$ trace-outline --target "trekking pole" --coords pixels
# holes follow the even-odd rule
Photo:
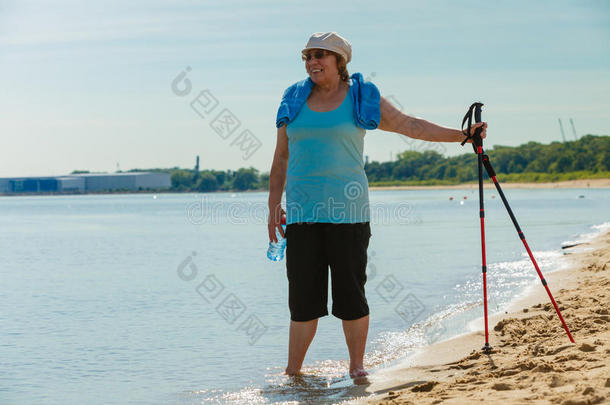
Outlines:
[[[481,128],[477,128],[472,136],[466,135],[466,139],[462,142],[462,146],[470,138],[472,138],[473,146],[479,158],[479,179],[480,195],[482,199],[482,183],[481,162],[485,168],[488,175],[492,180],[499,194],[519,237],[522,242],[543,285],[566,332],[571,343],[575,343],[571,333],[565,321],[555,300],[526,240],[525,236],[521,229],[505,195],[496,177],[496,174],[490,162],[488,155],[485,154],[482,147],[482,141],[480,137]],[[465,122],[468,121],[468,134],[470,133],[472,110],[475,109],[475,122],[481,122],[480,108],[484,105],[480,103],[474,103],[470,108],[463,120],[462,129]],[[483,205],[481,202],[481,223],[483,246],[483,258],[485,258],[485,250],[483,230],[483,220],[484,214],[483,209]],[[486,302],[485,303],[485,318],[486,340],[486,347],[488,346],[487,335],[487,317]],[[485,271],[484,269],[484,299],[486,300]],[[481,145],[475,145],[478,141]]]
[[[487,269],[486,264],[485,231],[484,221],[485,217],[484,206],[483,177],[483,160],[482,139],[480,135],[482,128],[477,128],[471,137],[473,149],[477,155],[478,161],[479,202],[480,210],[480,227],[481,241],[482,263],[483,293],[484,315],[485,343],[482,349],[486,354],[491,353],[491,347],[489,343],[488,320],[487,295],[486,275]],[[473,103],[462,122],[462,129],[465,122],[468,121],[468,134],[470,132],[473,108],[476,122],[481,122],[481,111],[482,103]]]

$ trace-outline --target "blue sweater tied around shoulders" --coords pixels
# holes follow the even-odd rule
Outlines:
[[[355,73],[350,76],[351,81],[350,92],[354,107],[354,117],[357,126],[364,129],[376,129],[379,124],[381,115],[380,108],[380,92],[372,82],[364,81],[361,73]],[[293,121],[308,98],[314,85],[310,77],[298,82],[287,88],[284,93],[278,111],[276,121],[276,127],[278,128]]]

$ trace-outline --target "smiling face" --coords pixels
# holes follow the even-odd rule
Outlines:
[[[317,84],[331,83],[339,78],[339,75],[336,56],[333,52],[317,49],[309,49],[305,55],[309,57],[309,60],[305,60],[305,64],[306,70],[309,76],[314,83]]]

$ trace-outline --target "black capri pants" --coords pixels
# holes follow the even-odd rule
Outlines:
[[[307,321],[328,315],[327,303],[328,299],[328,269],[330,265],[332,297],[332,314],[343,320],[356,320],[369,314],[369,309],[365,294],[367,251],[371,234],[369,222],[359,223],[298,223],[286,225],[286,262],[289,285],[289,305],[292,321]]]

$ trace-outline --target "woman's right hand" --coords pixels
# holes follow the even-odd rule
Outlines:
[[[270,242],[277,243],[276,230],[277,229],[282,237],[285,238],[284,230],[281,224],[282,216],[285,216],[285,212],[282,208],[280,204],[270,207],[269,212],[268,226],[268,230],[269,238]]]

